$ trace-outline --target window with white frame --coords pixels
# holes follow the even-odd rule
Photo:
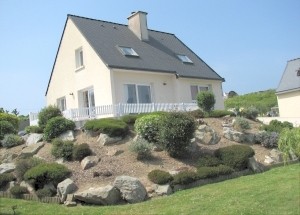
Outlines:
[[[211,89],[211,86],[209,85],[192,85],[190,86],[191,92],[191,96],[193,101],[197,100],[197,94],[202,91],[207,91]]]
[[[184,63],[189,63],[193,64],[192,60],[187,56],[186,55],[178,54],[177,53],[177,57]]]
[[[152,102],[151,93],[151,89],[150,85],[146,85],[130,84],[125,84],[125,102],[128,103],[150,103]]]
[[[135,51],[134,49],[130,47],[118,46],[118,48],[123,55],[128,56],[133,56],[137,57],[139,56]]]
[[[62,111],[66,110],[66,97],[62,97],[58,99],[57,100],[57,107]]]
[[[83,54],[83,52],[82,47],[79,48],[75,50],[75,55],[76,69],[80,69],[80,68],[84,67]]]

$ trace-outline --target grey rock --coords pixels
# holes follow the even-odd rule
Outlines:
[[[2,163],[13,163],[13,160],[18,157],[18,155],[14,153],[7,153],[3,154],[1,159],[2,161]]]
[[[217,144],[220,140],[221,139],[215,130],[210,127],[206,125],[200,125],[196,131],[195,132],[195,136],[196,142],[200,142],[202,144],[208,145],[212,145]]]
[[[64,158],[58,158],[60,159],[56,159],[55,162],[59,164],[63,164],[65,162]]]
[[[155,145],[154,145],[152,150],[156,152],[160,152],[163,151],[163,148],[159,146]]]
[[[114,186],[118,189],[120,190],[121,194],[123,199],[130,203],[135,203],[144,201],[147,195],[147,192],[145,188],[141,182],[136,178],[128,176],[119,176],[115,179],[114,184]]]
[[[56,191],[56,189],[52,182],[51,182],[47,184],[45,184],[43,188],[50,189],[54,194]]]
[[[23,136],[27,134],[26,131],[19,131],[18,134],[19,136]]]
[[[20,186],[28,188],[27,189],[30,193],[34,193],[35,190],[34,189],[32,186],[33,185],[31,185],[25,181],[23,181],[20,183]]]
[[[248,159],[248,168],[249,168],[256,173],[260,173],[264,171],[264,170],[263,166],[258,163],[255,159],[256,158],[252,157]]]
[[[276,149],[272,149],[270,152],[270,156],[275,162],[280,163],[278,162],[283,162],[283,153]]]
[[[84,158],[81,162],[81,166],[83,170],[89,169],[90,168],[94,166],[99,162],[100,158],[96,156],[88,156]]]
[[[271,164],[275,162],[270,156],[265,155],[265,158],[264,163],[269,164]]]
[[[35,144],[39,142],[43,139],[43,134],[31,133],[33,134],[30,134],[26,142],[26,145],[29,146],[33,144]]]
[[[77,206],[77,203],[73,201],[65,201],[64,204],[66,207],[72,207]]]
[[[37,142],[39,143],[33,144],[24,148],[21,152],[19,156],[19,158],[26,158],[31,157],[39,151],[44,145],[44,143],[42,142]]]
[[[67,201],[71,202],[75,201],[74,194],[67,194],[66,200],[64,201]]]
[[[172,189],[170,185],[168,184],[164,185],[155,185],[155,187],[154,192],[159,196],[168,195],[172,194]]]
[[[226,139],[237,142],[241,143],[245,141],[246,138],[244,133],[237,131],[234,130],[226,127],[224,127],[223,130],[223,135]]]
[[[99,144],[105,145],[103,146],[113,144],[122,140],[122,138],[120,137],[110,137],[106,134],[101,133],[99,136],[98,140],[96,141],[99,142],[101,143]]]
[[[10,183],[9,181],[9,190],[15,186],[16,184],[16,182],[15,181],[11,181]]]
[[[73,181],[70,179],[68,178],[58,184],[57,187],[57,193],[61,200],[61,202],[64,202],[66,199],[68,194],[70,194],[76,191],[77,187]]]
[[[2,163],[0,166],[0,174],[12,172],[14,171],[16,166],[15,165],[14,163]]]
[[[73,141],[75,140],[74,131],[70,130],[67,131],[57,137],[60,139],[66,141]]]
[[[120,199],[120,194],[119,190],[114,187],[110,185],[108,185],[104,187],[95,188],[91,188],[87,190],[80,193],[75,194],[74,197],[76,199],[82,201],[86,203],[100,205],[112,205],[118,203]]]
[[[28,139],[30,134],[26,134],[20,137],[24,140],[25,144],[26,143]]]

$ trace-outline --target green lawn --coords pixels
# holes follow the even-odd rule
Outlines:
[[[61,205],[47,204],[29,201],[10,199],[0,199],[0,215],[13,214],[11,207],[17,204],[16,214],[38,214],[42,215],[77,214],[163,214],[235,214],[261,214],[265,215],[300,214],[300,165],[298,163],[288,166],[275,168],[267,172],[261,174],[246,176],[218,183],[183,191],[178,192],[168,197],[159,198],[138,204],[130,205],[104,207],[98,206],[80,206],[69,208]]]

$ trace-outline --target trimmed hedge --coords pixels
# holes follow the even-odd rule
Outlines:
[[[218,157],[212,155],[207,154],[199,158],[197,163],[197,167],[209,167],[218,166],[223,163],[222,162],[219,158],[216,158]]]
[[[249,146],[245,145],[231,145],[233,146],[228,146],[223,148],[219,148],[215,153],[217,157],[221,160],[223,164],[237,170],[243,170],[247,168],[248,158],[253,157],[255,153],[253,149]]]
[[[38,124],[41,129],[44,129],[46,126],[47,122],[51,119],[55,117],[62,116],[62,114],[59,108],[55,106],[50,105],[50,106],[44,108],[39,112],[38,117]]]
[[[14,171],[16,176],[19,181],[22,181],[24,178],[24,174],[30,169],[40,164],[46,162],[41,159],[33,157],[25,159],[21,159],[17,161],[15,171]]]
[[[0,121],[0,140],[2,140],[3,139],[5,135],[10,134],[16,134],[17,132],[17,131],[11,123],[7,121]]]
[[[14,128],[17,131],[19,127],[19,120],[17,116],[11,114],[5,113],[0,113],[0,121],[6,121],[10,123],[11,123],[11,124]]]
[[[72,141],[64,141],[60,139],[54,139],[52,142],[51,154],[56,158],[63,158],[67,160],[72,160],[72,157],[74,145]]]
[[[86,143],[81,143],[83,144],[76,145],[75,144],[73,148],[73,152],[72,156],[74,160],[80,161],[87,156],[91,155],[92,153],[92,152],[88,144]]]
[[[128,133],[129,129],[127,124],[123,121],[118,119],[112,118],[105,118],[101,119],[96,119],[87,121],[84,126],[85,129],[91,131],[102,133],[106,134],[111,137],[125,137]]]
[[[172,183],[174,185],[178,185],[176,184],[183,185],[188,184],[193,182],[197,180],[199,179],[197,178],[199,178],[197,173],[192,171],[183,171],[175,175],[173,180]]]
[[[161,185],[166,184],[172,181],[173,180],[173,176],[169,173],[165,171],[159,170],[152,170],[152,171],[148,173],[148,179],[154,183]]]
[[[74,130],[75,128],[75,123],[72,121],[65,118],[61,116],[57,116],[57,117],[52,118],[48,121],[44,130],[44,137],[46,141],[49,141],[57,137],[61,134],[69,130]]]
[[[25,180],[29,181],[33,184],[36,189],[40,189],[44,187],[44,185],[48,184],[48,183],[52,182],[54,186],[57,186],[57,184],[65,179],[70,175],[71,171],[69,170],[63,165],[55,163],[41,163],[27,171],[24,176]]]
[[[220,165],[218,166],[212,166],[210,167],[206,166],[197,168],[197,174],[199,179],[211,178],[220,176],[221,175],[228,175],[234,172],[234,171],[231,167],[224,165]]]

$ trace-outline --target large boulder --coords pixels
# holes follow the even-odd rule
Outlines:
[[[88,156],[84,158],[81,162],[81,166],[83,170],[89,169],[90,168],[94,166],[99,162],[100,158],[96,156]]]
[[[248,168],[255,172],[256,173],[260,173],[264,171],[264,170],[263,166],[256,161],[254,157],[252,157],[248,159]]]
[[[118,203],[120,199],[120,194],[119,190],[114,187],[110,185],[108,185],[104,187],[95,188],[91,188],[87,190],[80,193],[75,194],[74,197],[76,199],[84,202],[89,204],[104,205],[112,205]]]
[[[14,163],[2,163],[0,166],[0,174],[7,173],[14,171],[16,166],[15,165]]]
[[[206,145],[212,145],[217,144],[220,140],[221,139],[215,130],[210,127],[206,125],[200,125],[196,131],[195,132],[195,137],[196,141]]]
[[[168,195],[172,194],[172,189],[170,185],[168,184],[164,185],[153,185],[155,186],[154,188],[154,192],[157,193],[155,194],[159,196]]]
[[[147,195],[147,192],[145,188],[141,182],[136,178],[128,176],[119,176],[115,179],[114,184],[114,186],[118,189],[120,190],[121,194],[123,199],[130,203],[136,203],[144,201]]]
[[[39,142],[43,139],[43,134],[33,133],[29,135],[26,141],[26,145],[29,146],[33,144],[35,144]]]
[[[270,152],[270,157],[277,163],[283,162],[283,153],[276,149],[272,149]]]
[[[245,141],[246,139],[245,134],[241,132],[237,131],[227,127],[224,127],[223,130],[223,135],[226,139],[237,142],[241,143]]]
[[[73,181],[70,179],[68,178],[58,184],[57,187],[57,193],[60,198],[61,202],[64,202],[66,199],[67,195],[73,193],[75,190],[76,192],[77,187]]]
[[[122,138],[120,137],[110,137],[106,134],[101,133],[99,136],[99,137],[97,141],[98,142],[103,145],[108,145],[113,144],[117,142],[122,140]]]
[[[19,158],[26,158],[31,157],[39,151],[44,145],[44,143],[42,142],[37,142],[39,143],[33,144],[24,148],[21,152],[19,156]]]
[[[70,130],[67,131],[58,136],[58,138],[64,141],[73,141],[75,140],[74,131]]]
[[[19,184],[21,185],[19,186],[26,187],[29,192],[30,193],[34,193],[35,191],[34,187],[30,184],[25,181],[23,181]]]

